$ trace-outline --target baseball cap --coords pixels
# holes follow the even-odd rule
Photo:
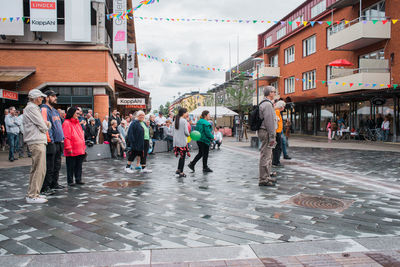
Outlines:
[[[47,90],[45,93],[46,96],[59,96],[59,93],[54,92],[56,91],[51,90]]]
[[[40,97],[47,97],[47,95],[43,94],[40,90],[36,89],[32,89],[30,92],[29,90],[28,97],[34,99]]]

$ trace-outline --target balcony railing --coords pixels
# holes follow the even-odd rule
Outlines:
[[[361,17],[360,17],[350,21],[349,20],[347,24],[344,20],[339,23],[337,23],[333,24],[329,29],[328,27],[328,34],[331,35],[332,35],[339,32],[356,24],[361,22],[362,23],[366,23],[370,21],[379,21],[376,23],[383,23],[380,21],[388,21],[389,24],[390,20],[390,17],[369,17],[363,16]]]

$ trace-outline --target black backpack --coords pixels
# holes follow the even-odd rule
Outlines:
[[[259,112],[259,108],[261,104],[268,101],[269,102],[271,101],[264,99],[266,100],[260,101],[262,102],[258,105],[253,106],[253,109],[250,114],[249,119],[249,124],[252,131],[258,131],[260,128],[263,121],[260,117]]]

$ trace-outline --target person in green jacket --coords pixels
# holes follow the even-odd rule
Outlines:
[[[207,162],[208,160],[209,148],[212,140],[214,140],[214,137],[212,133],[212,125],[207,121],[210,120],[210,116],[209,111],[206,110],[202,112],[201,119],[197,122],[196,127],[196,131],[200,131],[201,137],[199,141],[197,141],[199,151],[195,158],[194,159],[188,166],[194,173],[195,169],[195,166],[198,161],[202,158],[203,158],[203,172],[212,172],[212,171],[208,166]]]

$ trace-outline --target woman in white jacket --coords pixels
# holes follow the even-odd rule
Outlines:
[[[177,169],[176,174],[179,174],[179,177],[186,177],[185,173],[183,172],[185,161],[186,154],[190,157],[190,155],[187,143],[187,138],[190,134],[189,132],[187,119],[188,113],[186,108],[180,108],[177,116],[174,123],[173,134],[173,140],[174,152],[177,157],[180,156]]]

